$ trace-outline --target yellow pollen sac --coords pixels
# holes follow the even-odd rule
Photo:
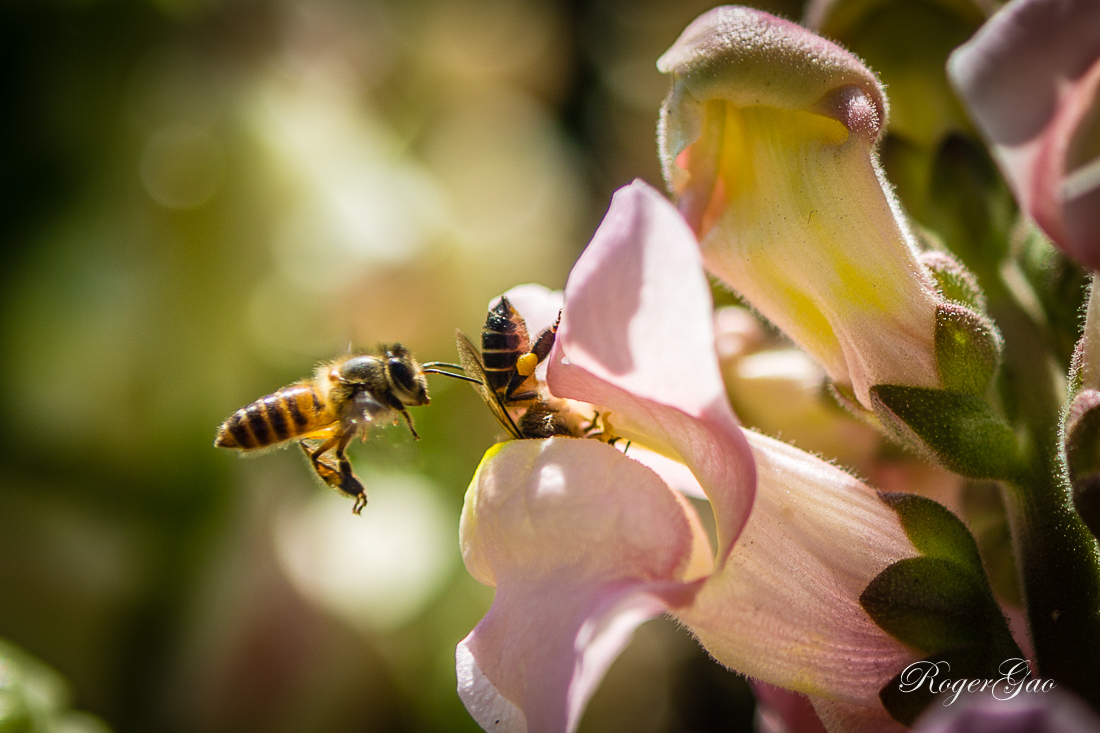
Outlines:
[[[518,374],[525,377],[530,376],[534,372],[538,362],[538,358],[535,353],[528,352],[517,359],[516,366],[516,370]]]

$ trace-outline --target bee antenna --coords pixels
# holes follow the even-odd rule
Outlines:
[[[462,374],[458,374],[441,370],[440,369],[424,368],[422,371],[429,374],[438,374],[473,383],[480,385],[483,383],[479,380]]]
[[[464,367],[460,365],[450,363],[433,361],[434,362],[427,362],[422,365],[424,367],[445,367],[459,370],[460,371],[464,371]]]

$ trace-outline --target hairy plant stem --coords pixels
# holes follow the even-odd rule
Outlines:
[[[1065,391],[1057,372],[1052,369],[1042,330],[1020,310],[1003,301],[997,304],[995,316],[1006,337],[1005,370],[1009,386],[1017,399],[1015,421],[1022,434],[1021,466],[1014,479],[1002,483],[1002,497],[1005,503],[1038,668],[1036,673],[1068,688],[1100,710],[1100,580],[1100,547],[1074,507],[1071,490],[1060,455],[1060,413]]]
[[[1100,550],[1096,541],[1072,506],[1069,489],[1061,475],[1037,474],[1004,486],[1002,493],[1007,510],[1039,675],[1056,681],[1100,709],[1100,599]]]

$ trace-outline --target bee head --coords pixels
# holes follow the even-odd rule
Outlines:
[[[394,393],[403,404],[410,406],[419,406],[429,404],[429,400],[427,380],[420,365],[408,349],[398,343],[385,349],[385,367]]]

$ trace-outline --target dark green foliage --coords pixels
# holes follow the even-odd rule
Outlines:
[[[929,662],[946,662],[953,678],[996,678],[998,665],[1005,659],[1022,656],[986,580],[974,540],[962,522],[945,508],[928,499],[906,494],[886,494],[882,497],[897,513],[904,529],[921,556],[902,560],[891,565],[874,578],[861,595],[861,605],[876,624],[900,641],[926,655]],[[880,699],[893,718],[910,725],[933,697],[930,690],[905,691],[901,686],[902,672],[880,691]]]

